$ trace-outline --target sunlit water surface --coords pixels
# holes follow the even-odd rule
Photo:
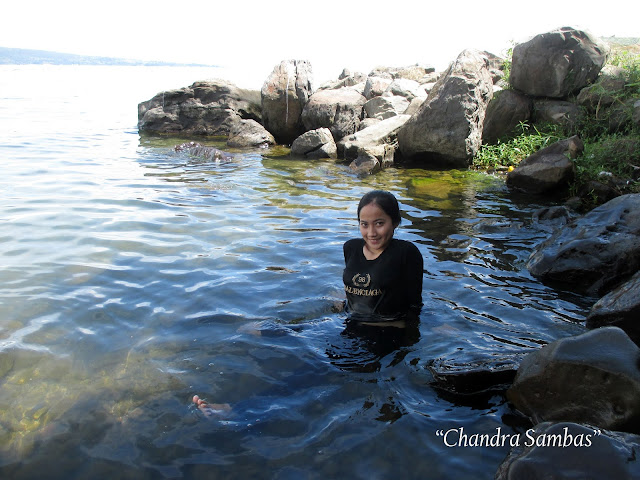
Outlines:
[[[531,223],[531,213],[541,205],[511,197],[501,178],[471,172],[392,168],[369,178],[358,178],[346,166],[329,161],[304,161],[289,158],[285,149],[238,153],[231,163],[215,164],[173,152],[172,146],[183,140],[138,136],[137,103],[158,93],[216,75],[211,70],[138,67],[1,66],[0,71],[0,252],[0,478],[342,478],[491,479],[510,447],[480,448],[447,447],[435,431],[463,427],[467,433],[515,433],[519,427],[513,411],[500,394],[469,401],[437,392],[428,365],[434,358],[473,364],[534,349],[549,341],[581,331],[587,301],[542,285],[523,266],[532,248],[549,233]],[[342,242],[358,235],[355,210],[358,197],[373,187],[394,191],[405,213],[396,237],[413,241],[425,257],[424,306],[419,331],[390,346],[345,331],[345,315],[334,307],[342,301]],[[226,414],[208,418],[190,405],[193,394],[232,407]]]

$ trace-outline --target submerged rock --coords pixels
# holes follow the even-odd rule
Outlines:
[[[606,480],[630,480],[640,478],[640,459],[636,456],[640,448],[640,435],[604,430],[587,425],[567,422],[559,423],[543,422],[518,437],[518,445],[513,448],[508,456],[501,464],[495,476],[496,480],[547,479]]]
[[[640,344],[640,270],[630,279],[600,299],[592,308],[586,319],[586,326],[589,328],[598,328],[604,326],[616,326],[622,329],[638,344]]]
[[[544,281],[560,284],[566,288],[595,295],[604,293],[613,287],[628,279],[640,269],[640,194],[628,194],[616,198],[594,209],[585,215],[562,227],[537,247],[527,262],[527,267],[532,275]]]
[[[548,231],[552,231],[565,225],[571,221],[575,217],[574,213],[565,206],[552,206],[541,208],[535,211],[532,216],[532,222],[539,227]]]
[[[527,355],[522,361],[512,386],[507,392],[507,398],[522,412],[538,423],[546,421],[568,421],[593,424],[603,428],[624,430],[636,427],[640,424],[640,371],[639,366],[640,350],[622,330],[616,327],[604,327],[573,337],[563,338]]]
[[[441,358],[430,361],[427,366],[435,381],[435,387],[454,394],[470,395],[492,391],[504,391],[511,385],[523,355],[514,354],[497,357],[482,358],[471,362],[460,362],[455,359]]]
[[[174,147],[175,152],[183,152],[189,155],[200,158],[204,160],[210,161],[218,163],[230,162],[234,157],[231,153],[225,152],[214,147],[210,146],[206,146],[196,142],[187,142]]]

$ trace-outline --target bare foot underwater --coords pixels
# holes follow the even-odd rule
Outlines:
[[[194,395],[192,400],[195,405],[206,417],[210,417],[216,415],[221,416],[227,414],[231,411],[231,406],[228,404],[223,404],[209,403],[202,399],[198,395]]]

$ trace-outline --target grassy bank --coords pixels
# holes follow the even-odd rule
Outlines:
[[[637,39],[607,39],[612,47],[607,65],[618,69],[618,76],[624,79],[622,88],[611,89],[604,84],[597,83],[591,87],[596,98],[607,98],[610,106],[600,108],[600,102],[592,109],[583,108],[583,119],[569,131],[559,125],[521,123],[510,136],[502,139],[493,145],[484,145],[474,158],[473,168],[505,170],[517,166],[520,161],[540,149],[560,139],[577,134],[584,141],[585,151],[575,160],[576,176],[570,187],[570,195],[582,197],[584,208],[591,208],[609,199],[614,194],[640,193],[638,170],[640,166],[640,126],[632,121],[633,99],[640,100],[640,44]],[[508,58],[505,71],[510,71]]]

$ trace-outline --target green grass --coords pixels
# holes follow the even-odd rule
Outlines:
[[[541,126],[531,126],[527,123],[521,122],[517,129],[520,133],[515,136],[504,141],[499,141],[494,145],[483,145],[474,158],[473,166],[478,169],[498,169],[518,166],[520,161],[541,149],[558,141],[563,138],[563,132],[559,126],[549,124]]]
[[[620,194],[633,193],[640,193],[640,182],[632,180],[634,173],[635,167],[640,166],[640,135],[626,135],[612,134],[603,136],[595,141],[585,144],[585,152],[575,161],[576,177],[570,188],[571,195],[586,194],[586,203],[585,207],[590,208],[594,207],[603,202],[589,185],[595,181],[608,185]]]
[[[621,193],[640,193],[640,182],[631,180],[635,166],[640,168],[640,128],[631,121],[633,100],[640,99],[640,43],[628,45],[612,45],[612,52],[606,64],[619,68],[625,85],[621,90],[609,91],[600,84],[593,85],[594,93],[602,98],[608,97],[613,99],[613,106],[605,108],[596,107],[592,112],[585,110],[584,119],[577,128],[577,132],[567,132],[557,125],[530,125],[523,122],[511,136],[500,141],[494,145],[483,145],[474,157],[472,167],[485,170],[494,169],[498,170],[517,166],[522,160],[538,150],[566,137],[577,133],[585,145],[585,152],[575,160],[576,176],[570,188],[571,195],[587,192],[586,205],[590,208],[602,202],[589,187],[593,181],[615,185],[615,189]],[[505,71],[510,71],[510,57],[505,63]],[[611,126],[620,124],[616,129]]]

